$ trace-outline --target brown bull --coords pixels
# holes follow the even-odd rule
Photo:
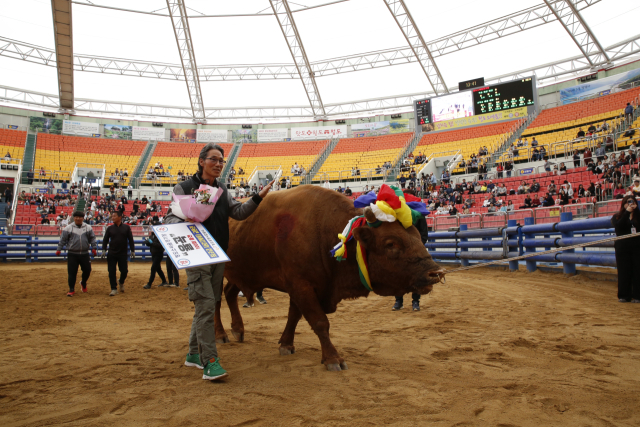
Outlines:
[[[280,355],[294,354],[294,332],[300,319],[303,315],[319,338],[322,349],[322,361],[329,370],[346,369],[346,364],[330,341],[328,313],[334,313],[340,300],[367,297],[369,293],[360,281],[356,259],[356,238],[367,252],[371,285],[374,292],[384,296],[395,296],[413,292],[428,294],[443,272],[422,245],[418,230],[412,226],[406,229],[397,221],[393,223],[384,222],[377,229],[365,226],[354,229],[354,238],[347,245],[347,260],[339,262],[330,255],[330,251],[338,241],[338,235],[352,217],[363,214],[363,210],[354,208],[353,201],[336,192],[316,186],[300,186],[296,189],[269,194],[252,216],[242,222],[230,221],[230,240],[228,254],[232,261],[226,265],[225,273],[228,283],[223,290],[232,316],[232,334],[241,342],[244,338],[244,327],[237,300],[239,290],[248,296],[267,287],[289,294],[290,302],[287,325],[280,339]],[[216,336],[219,342],[229,342],[220,318],[220,301],[215,314]],[[375,217],[369,208],[364,208],[365,216],[375,222]]]

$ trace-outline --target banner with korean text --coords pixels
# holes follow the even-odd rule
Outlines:
[[[154,226],[153,230],[156,235],[173,262],[178,269],[190,268],[207,265],[231,261],[227,255],[204,227],[201,223],[179,223]]]
[[[100,135],[99,127],[99,123],[85,122],[79,121],[63,120],[63,133],[79,135],[90,136]]]
[[[351,129],[353,137],[377,136],[382,135],[386,135],[390,133],[390,121],[381,121],[379,122],[373,122],[358,124],[351,125]]]
[[[258,129],[258,142],[281,141],[285,140],[288,136],[288,128],[277,128],[275,129]]]
[[[228,131],[221,129],[197,129],[197,134],[196,138],[197,142],[202,142],[207,143],[211,142],[216,143],[226,143],[228,140]]]
[[[132,128],[132,138],[135,140],[165,140],[165,128],[146,127],[134,126]]]
[[[192,129],[170,128],[170,140],[174,142],[196,142],[196,129]]]
[[[291,140],[310,139],[319,139],[317,140],[330,139],[335,137],[340,138],[347,137],[347,128],[346,124],[341,126],[310,127],[300,127],[291,129]]]
[[[472,116],[449,120],[444,120],[433,124],[436,131],[441,130],[452,129],[501,121],[506,120],[522,118],[527,116],[527,107],[521,107],[497,112]]]

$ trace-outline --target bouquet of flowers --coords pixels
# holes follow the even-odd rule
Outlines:
[[[221,188],[215,188],[207,185],[201,184],[199,188],[194,191],[192,195],[173,195],[173,201],[170,205],[171,211],[174,215],[186,220],[188,219],[197,222],[203,222],[210,216],[213,211],[216,204],[223,192]]]

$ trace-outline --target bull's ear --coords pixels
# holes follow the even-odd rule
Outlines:
[[[373,230],[369,227],[358,227],[353,230],[353,235],[355,238],[366,250],[373,251],[375,250],[375,236]]]

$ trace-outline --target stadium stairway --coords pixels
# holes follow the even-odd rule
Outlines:
[[[86,201],[82,195],[79,195],[77,199],[77,201],[74,211],[79,211],[84,212],[85,207],[86,205]]]
[[[313,178],[318,171],[322,166],[328,157],[336,146],[340,140],[337,138],[335,138],[330,140],[324,151],[319,154],[315,161],[309,169],[307,174],[301,184],[311,184]]]
[[[153,155],[157,146],[157,141],[149,141],[147,145],[144,150],[143,154],[140,159],[135,168],[134,175],[133,173],[134,188],[140,188],[141,178],[146,171],[146,166]]]
[[[231,151],[228,155],[226,164],[221,175],[222,182],[226,182],[228,176],[231,169],[234,165],[241,149],[243,144],[242,142],[238,142],[232,147]]]
[[[537,117],[538,113],[537,111],[527,116],[526,120],[508,137],[501,147],[497,149],[492,153],[487,165],[488,170],[495,167],[498,159],[508,150],[512,143],[514,143],[525,132],[527,128],[533,121]]]
[[[34,168],[35,157],[36,147],[36,133],[29,132],[27,135],[24,153],[22,174],[21,183],[24,184],[28,184],[27,174],[30,170]]]
[[[386,179],[386,182],[394,182],[398,179],[396,178],[400,173],[400,168],[401,164],[405,158],[408,154],[413,152],[420,141],[422,136],[422,132],[416,132],[412,140],[410,140],[405,149],[401,152]]]

